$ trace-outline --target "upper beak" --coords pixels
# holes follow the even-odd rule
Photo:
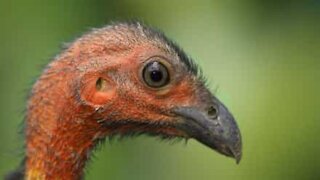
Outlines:
[[[179,107],[174,110],[177,115],[183,117],[183,121],[176,126],[186,133],[191,137],[194,138],[200,142],[221,153],[227,156],[235,158],[237,163],[239,163],[241,159],[242,153],[242,149],[241,136],[240,131],[232,115],[224,105],[217,99],[213,96],[212,101],[206,110],[200,110],[200,108],[194,107]]]

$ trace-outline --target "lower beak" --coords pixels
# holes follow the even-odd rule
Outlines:
[[[226,107],[218,100],[214,97],[215,115],[213,116],[207,111],[200,110],[195,107],[180,107],[175,109],[175,113],[180,116],[183,117],[183,121],[176,126],[186,133],[191,137],[194,138],[205,145],[215,150],[224,155],[235,158],[236,162],[239,163],[241,159],[242,153],[242,149],[241,136],[240,131],[233,117]]]

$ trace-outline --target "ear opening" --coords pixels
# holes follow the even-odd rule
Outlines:
[[[96,105],[102,105],[106,104],[115,98],[116,92],[116,88],[114,83],[108,78],[104,76],[90,75],[86,75],[88,76],[84,76],[81,85],[81,92],[80,90],[82,100],[83,100],[89,104]]]
[[[96,81],[96,90],[99,91],[106,91],[108,87],[107,88],[108,85],[106,81],[106,80],[101,77],[99,77]]]

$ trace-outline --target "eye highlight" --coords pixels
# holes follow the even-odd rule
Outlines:
[[[143,67],[142,75],[143,79],[148,86],[154,88],[160,88],[168,84],[170,80],[169,73],[167,68],[165,65],[158,61],[154,60],[146,64],[144,68]]]

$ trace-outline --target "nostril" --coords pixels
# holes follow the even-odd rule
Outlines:
[[[218,111],[216,107],[212,106],[211,105],[208,109],[208,116],[210,116],[210,118],[215,119],[217,117],[218,113]]]

